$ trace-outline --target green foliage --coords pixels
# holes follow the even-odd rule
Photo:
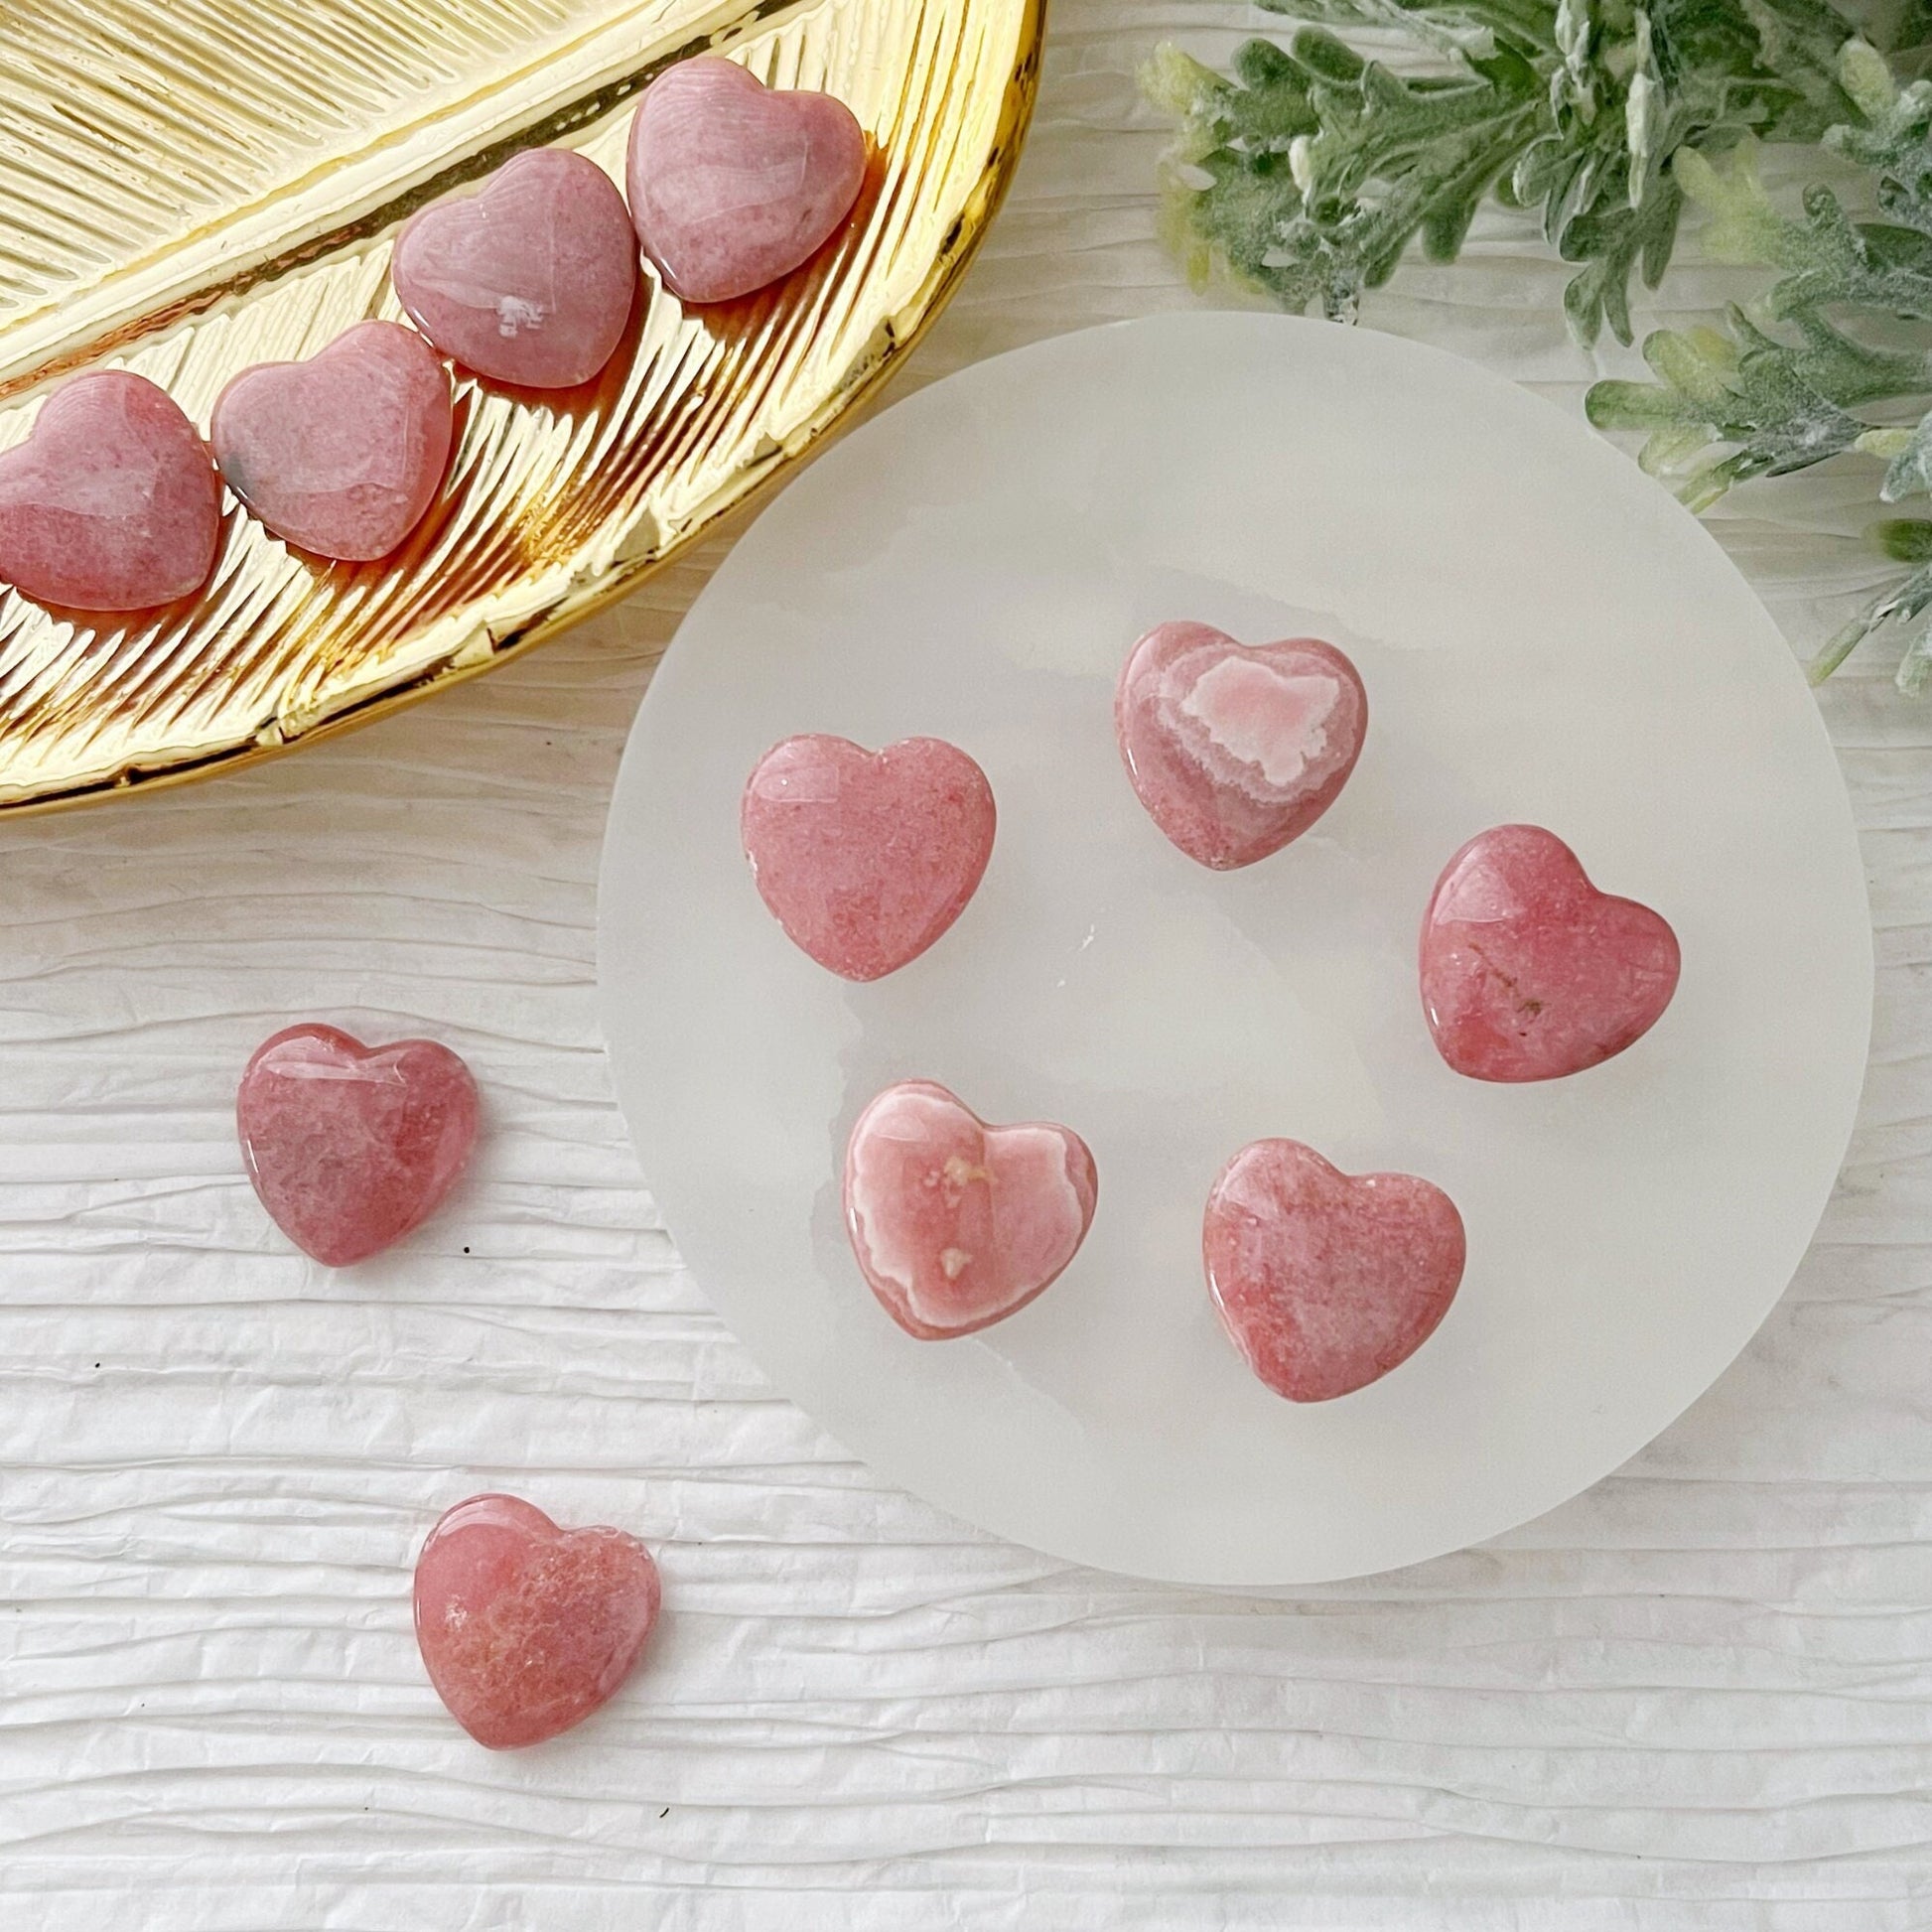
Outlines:
[[[1433,260],[1455,256],[1485,196],[1539,211],[1545,235],[1578,270],[1565,295],[1573,331],[1587,343],[1604,326],[1628,343],[1631,275],[1654,287],[1670,259],[1684,198],[1670,163],[1684,149],[1718,152],[1743,139],[1818,140],[1831,125],[1862,119],[1840,78],[1836,60],[1853,28],[1826,0],[1261,0],[1265,7],[1303,20],[1285,46],[1258,39],[1239,51],[1231,79],[1164,48],[1146,73],[1147,92],[1181,122],[1168,174],[1174,207],[1171,227],[1197,274],[1228,271],[1291,308],[1350,319],[1364,290],[1385,282],[1414,238]],[[1438,56],[1445,72],[1409,78],[1352,52],[1329,28],[1395,28]]]
[[[1932,413],[1903,426],[1881,420],[1932,395],[1932,354],[1870,347],[1853,332],[1932,319],[1932,82],[1897,88],[1883,59],[1856,40],[1840,54],[1839,75],[1861,118],[1828,129],[1825,144],[1871,174],[1875,219],[1855,219],[1830,188],[1810,188],[1796,215],[1782,214],[1765,193],[1747,149],[1718,168],[1694,153],[1679,155],[1674,172],[1687,197],[1710,215],[1705,240],[1719,258],[1775,269],[1776,277],[1750,313],[1732,309],[1726,332],[1659,332],[1644,345],[1657,384],[1600,382],[1588,393],[1588,414],[1601,427],[1646,432],[1641,461],[1700,510],[1744,478],[1795,470],[1849,451],[1882,459],[1886,466],[1877,493],[1887,504],[1932,491]],[[1918,566],[1840,630],[1812,662],[1814,678],[1828,676],[1863,639],[1883,625],[1909,626],[1932,609],[1932,549],[1917,548],[1932,524],[1881,520],[1872,535],[1886,555]],[[1908,634],[1898,673],[1901,688],[1916,692],[1932,681],[1932,625]]]

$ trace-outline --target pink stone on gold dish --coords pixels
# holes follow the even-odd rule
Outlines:
[[[1203,1256],[1210,1292],[1230,1338],[1263,1384],[1293,1402],[1319,1402],[1342,1396],[1376,1381],[1411,1356],[1438,1327],[1457,1291],[1465,1261],[1465,1230],[1452,1200],[1431,1181],[1405,1173],[1345,1174],[1299,1141],[1272,1138],[1246,1146],[1229,1162],[1210,1191],[1203,1224]]]
[[[480,1096],[463,1059],[437,1042],[417,1038],[370,1048],[332,1027],[305,1023],[279,1033],[257,1049],[242,1076],[237,1095],[237,1128],[253,1185],[272,1219],[297,1246],[328,1266],[346,1266],[385,1249],[424,1221],[454,1185],[474,1148]]]
[[[491,175],[477,194],[434,205],[411,217],[398,238],[391,261],[391,281],[407,313],[430,342],[461,364],[487,377],[530,388],[567,388],[588,381],[613,357],[628,320],[637,281],[636,242],[621,193],[597,165],[569,149],[538,148],[517,155]]]
[[[130,612],[165,605],[200,589],[210,574],[219,538],[220,486],[208,451],[180,407],[157,385],[131,372],[111,370],[78,375],[55,392],[42,407],[27,441],[0,455],[0,578],[42,604],[91,612]]]
[[[627,153],[627,194],[636,235],[672,293],[686,303],[705,304],[737,299],[779,279],[808,260],[846,220],[859,197],[866,170],[865,136],[852,112],[831,94],[770,90],[741,66],[719,57],[700,57],[674,66],[650,84],[634,117]]]
[[[846,1225],[863,1275],[883,1306],[908,1334],[936,1340],[973,1333],[1017,1311],[1046,1289],[1070,1264],[1092,1221],[1097,1195],[1097,1171],[1086,1144],[1068,1128],[1049,1123],[989,1127],[942,1085],[918,1079],[891,1086],[870,1102],[848,1142],[843,1190]]]
[[[1205,866],[1222,871],[1254,864],[1301,836],[1329,808],[1347,780],[1361,752],[1367,724],[1367,698],[1356,668],[1339,649],[1313,638],[1247,646],[1205,624],[1180,621],[1160,625],[1139,640],[1124,664],[1117,686],[1115,716],[1120,751],[1136,792],[1158,826],[1180,851]]]
[[[761,759],[747,783],[741,807],[741,836],[759,892],[789,937],[818,963],[852,981],[874,981],[901,967],[930,947],[956,920],[977,888],[989,861],[996,832],[996,805],[984,772],[966,753],[937,738],[911,738],[875,753],[838,737],[806,735],[784,740]]]
[[[218,397],[212,414],[211,441],[223,478],[239,499],[275,534],[309,552],[347,562],[384,558],[400,545],[426,512],[444,476],[452,438],[451,384],[446,366],[419,334],[391,323],[370,320],[351,328],[311,360],[257,364],[236,374]]]
[[[413,1585],[417,1641],[433,1687],[454,1717],[478,1741],[494,1750],[534,1745],[576,1725],[610,1699],[634,1665],[654,1625],[661,1600],[657,1567],[641,1542],[613,1527],[562,1530],[538,1508],[513,1496],[485,1493],[456,1505],[438,1521],[418,1557]]]
[[[1554,833],[1531,825],[1504,825],[1479,834],[1454,854],[1438,882],[1424,921],[1420,947],[1421,993],[1427,1021],[1441,1054],[1451,1068],[1472,1078],[1501,1082],[1539,1081],[1577,1073],[1622,1052],[1654,1026],[1672,1000],[1680,974],[1680,950],[1673,928],[1660,914],[1638,902],[1600,893],[1574,854]]]

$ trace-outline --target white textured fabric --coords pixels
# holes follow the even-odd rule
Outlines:
[[[681,1270],[623,1141],[593,1020],[594,878],[605,802],[633,706],[715,550],[566,641],[407,716],[253,773],[129,806],[0,828],[0,1917],[8,1932],[448,1932],[943,1927],[1675,1928],[1907,1928],[1932,1915],[1932,710],[1894,695],[1885,662],[1858,659],[1823,695],[1865,837],[1880,956],[1878,1031],[1861,1133],[1818,1246],[1767,1327],[1717,1389],[1634,1464],[1557,1513],[1483,1550],[1289,1601],[1196,1593],[1094,1576],[988,1540],[882,1486],[767,1388]],[[1013,200],[912,380],[1036,336],[1192,301],[1153,237],[1157,119],[1136,100],[1134,67],[1162,34],[1217,62],[1266,18],[1213,0],[1055,0],[1041,110]],[[408,1624],[409,1563],[436,1511],[485,1485],[643,1533],[661,1552],[668,1613],[645,1669],[592,1727],[533,1755],[490,1756],[460,1734],[423,1681]],[[486,1140],[461,1196],[401,1253],[343,1278],[293,1257],[258,1213],[231,1140],[232,1083],[259,1038],[304,1014],[376,1035],[427,1031],[468,1055],[487,1096]],[[1480,357],[1576,408],[1590,376],[1635,360],[1566,343],[1557,265],[1517,219],[1491,213],[1459,266],[1408,266],[1368,320]],[[1718,527],[1795,641],[1815,643],[1885,569],[1857,533],[1874,505],[1874,466],[1855,462],[1736,496]],[[1686,266],[1649,322],[1707,310],[1756,277]]]

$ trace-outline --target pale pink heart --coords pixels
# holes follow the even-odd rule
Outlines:
[[[1672,1000],[1681,972],[1680,946],[1671,925],[1642,903],[1597,892],[1572,850],[1552,832],[1531,825],[1506,825],[1484,832],[1461,847],[1443,872],[1429,904],[1420,941],[1420,981],[1425,1014],[1437,1046],[1449,1066],[1473,1079],[1522,1083],[1570,1075],[1621,1053],[1654,1026]]]
[[[413,1591],[416,1638],[433,1687],[470,1735],[493,1750],[533,1745],[573,1727],[609,1700],[626,1677],[648,1639],[661,1603],[657,1566],[637,1539],[608,1526],[564,1531],[535,1506],[509,1495],[483,1494],[454,1506],[434,1527],[417,1561]]]
[[[54,393],[40,410],[27,441],[0,456],[0,577],[40,603],[89,612],[137,611],[169,603],[201,588],[210,574],[219,538],[220,486],[208,451],[181,409],[157,385],[131,372],[111,370],[78,375]]]
[[[257,364],[240,372],[222,389],[211,416],[211,441],[223,478],[239,499],[274,533],[308,552],[343,561],[378,560],[397,548],[426,513],[446,470],[453,430],[450,376],[437,354],[417,333],[385,321],[369,321],[352,327],[308,361]]]
[[[634,118],[627,153],[627,194],[637,237],[674,295],[694,305],[721,302],[751,293],[791,272],[814,254],[847,218],[859,197],[866,170],[866,138],[851,111],[831,94],[770,90],[743,68],[723,58],[705,57],[679,63],[650,83]]]
[[[856,982],[876,980],[917,958],[951,926],[971,897],[988,865],[996,833],[996,807],[986,776],[970,756],[941,740],[914,737],[874,754],[842,738],[809,734],[783,741],[761,759],[747,783],[741,807],[741,836],[759,892],[793,942],[826,968]]]
[[[868,1105],[849,1136],[842,1194],[848,1231],[864,1277],[883,1306],[908,1334],[935,1340],[973,1333],[1018,1311],[1049,1286],[1071,1262],[1093,1220],[1098,1176],[1087,1145],[1068,1128],[1047,1122],[989,1127],[942,1085],[918,1079],[890,1086]]]
[[[428,340],[468,368],[497,380],[531,388],[568,388],[589,380],[609,362],[623,334],[637,283],[636,243],[622,198],[608,176],[590,160],[567,149],[536,148],[517,155],[490,176],[478,193],[423,208],[405,225],[393,251],[390,277],[404,308]]]
[[[1340,650],[1316,639],[1295,639],[1248,646],[1205,624],[1181,621],[1162,624],[1139,639],[1123,666],[1117,686],[1115,716],[1119,749],[1135,791],[1158,826],[1178,849],[1204,866],[1226,870],[1254,864],[1305,833],[1333,803],[1359,759],[1367,726],[1367,697],[1355,667]]]
[[[1273,1138],[1251,1144],[1229,1161],[1210,1192],[1203,1223],[1203,1254],[1209,1289],[1228,1334],[1261,1381],[1290,1400],[1312,1403],[1342,1396],[1376,1381],[1411,1356],[1441,1323],[1464,1271],[1466,1235],[1450,1197],[1426,1179],[1403,1173],[1344,1174],[1301,1142]]]
[[[237,1127],[251,1179],[269,1215],[298,1247],[329,1266],[346,1266],[387,1248],[426,1219],[458,1179],[475,1144],[479,1114],[477,1085],[460,1056],[436,1042],[416,1038],[370,1048],[327,1025],[304,1024],[275,1035],[252,1055],[237,1091]]]

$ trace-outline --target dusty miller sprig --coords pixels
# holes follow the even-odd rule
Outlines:
[[[1785,215],[1770,202],[1746,149],[1721,170],[1692,155],[1680,156],[1674,172],[1687,195],[1710,212],[1706,243],[1718,258],[1773,267],[1778,278],[1749,311],[1732,309],[1725,330],[1659,331],[1643,345],[1656,383],[1597,383],[1587,398],[1592,422],[1647,433],[1640,460],[1694,507],[1707,507],[1736,481],[1793,471],[1850,451],[1885,460],[1879,498],[1890,504],[1932,490],[1932,413],[1911,424],[1881,420],[1932,395],[1932,352],[1869,346],[1853,333],[1876,320],[1932,321],[1932,82],[1897,87],[1884,60],[1856,40],[1840,56],[1841,78],[1861,109],[1861,120],[1829,129],[1826,144],[1872,174],[1876,219],[1855,220],[1828,187],[1807,190],[1798,216]],[[1911,625],[1932,608],[1932,520],[1885,519],[1872,532],[1884,555],[1915,567],[1846,623],[1811,661],[1814,681],[1830,675],[1862,640],[1886,624]],[[1916,693],[1932,681],[1932,622],[1908,631],[1896,676],[1901,689]]]
[[[1654,286],[1671,258],[1684,198],[1669,165],[1687,147],[1717,153],[1744,139],[1817,140],[1828,126],[1859,117],[1838,76],[1837,56],[1853,27],[1825,0],[1260,0],[1270,10],[1303,19],[1285,45],[1257,39],[1239,51],[1231,79],[1167,47],[1154,57],[1145,87],[1180,124],[1168,169],[1170,230],[1198,275],[1229,271],[1296,309],[1351,319],[1363,291],[1387,280],[1413,237],[1434,260],[1454,257],[1484,197],[1539,210],[1545,235],[1579,271],[1565,293],[1570,326],[1587,343],[1604,326],[1628,343],[1630,276]],[[1410,78],[1353,52],[1329,28],[1398,28],[1444,70]]]

